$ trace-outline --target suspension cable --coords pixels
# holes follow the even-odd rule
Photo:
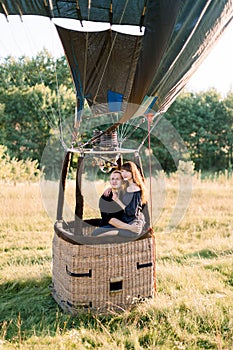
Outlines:
[[[137,150],[138,150],[138,152],[140,151],[148,137],[149,137],[151,133],[160,121],[162,119],[163,115],[163,114],[158,113],[158,114],[153,114],[153,118],[151,119],[156,119],[154,118],[158,115],[158,119],[157,117],[154,124],[150,129],[150,130],[147,134],[146,136],[141,142]]]
[[[32,52],[33,52],[34,42],[29,34],[30,33],[30,29],[28,26],[27,22],[23,21],[24,25],[23,24],[24,34],[27,39],[27,41]],[[56,65],[55,63],[55,68],[56,84],[57,96],[58,106],[58,110],[59,120],[61,116],[60,111],[60,106],[59,89],[57,79],[57,74]],[[57,128],[57,127],[49,116],[47,112],[45,110],[44,112],[45,116],[51,128]],[[39,68],[37,61],[35,60],[37,70],[41,83],[44,84],[44,79],[42,74]],[[51,105],[49,106],[52,113],[53,117],[57,118],[57,114],[54,110],[52,106]],[[26,72],[26,75],[29,76],[29,73]],[[52,24],[51,19],[49,23]],[[36,106],[35,102],[34,105]]]
[[[83,86],[83,90],[84,92],[86,88],[86,84],[87,68],[88,48],[89,36],[89,32],[86,32],[86,36],[85,51],[84,67],[84,71]],[[88,22],[90,19],[91,2],[91,1],[92,0],[88,0]]]
[[[154,116],[154,114],[150,113],[148,114],[147,115],[148,134],[148,141],[149,159],[149,189],[150,207],[150,217],[152,221],[153,208],[152,193],[152,169],[151,152],[151,127],[152,119]]]
[[[29,36],[30,30],[28,27],[27,20],[26,22],[22,20],[22,16],[20,16],[20,19],[22,23],[23,32],[25,37],[26,37],[28,43],[31,51],[33,52],[34,41],[30,39],[33,39]],[[56,89],[57,93],[56,93],[58,105],[58,109],[59,123],[61,125],[61,119],[62,119],[60,111],[61,107],[60,102],[60,96],[58,83],[58,79],[56,65],[56,60],[55,62],[55,71],[56,85]],[[15,38],[12,27],[12,22],[11,24],[8,20],[9,31],[10,29],[12,39],[13,39],[15,45],[24,56],[22,49],[18,42]],[[55,124],[52,118],[51,118],[46,110],[44,110],[43,113],[44,114],[51,129],[56,129],[57,127],[56,122]],[[40,78],[41,84],[44,84],[44,80],[41,72],[38,65],[37,60],[34,60],[38,74],[39,78]],[[62,144],[64,148],[68,148],[64,145],[64,142],[62,134],[62,130],[61,126],[57,129],[59,129],[60,133],[60,139]],[[49,107],[55,120],[57,119],[57,114],[54,110],[52,106],[50,105]],[[30,73],[24,70],[24,74],[27,79],[30,78]],[[36,103],[33,98],[33,100],[31,101],[34,106],[38,109],[38,102]],[[15,78],[11,72],[9,72],[13,81],[17,81],[16,80]]]
[[[104,67],[101,78],[100,79],[99,83],[97,87],[96,93],[93,99],[93,103],[95,103],[96,98],[99,92],[103,79],[108,65],[112,52],[113,49],[118,35],[118,33],[116,32],[113,40],[112,43],[107,59],[105,64]],[[123,9],[120,21],[119,20],[119,24],[121,24],[127,7],[129,0],[127,0],[125,3],[124,9]]]

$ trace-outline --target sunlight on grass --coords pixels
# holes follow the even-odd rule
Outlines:
[[[61,311],[53,299],[50,292],[51,276],[53,222],[48,216],[43,206],[39,184],[4,184],[0,189],[1,206],[0,257],[0,326],[0,349],[57,349],[61,350],[78,349],[128,349],[132,350],[149,349],[165,350],[170,349],[208,349],[229,350],[233,348],[233,214],[232,210],[233,180],[223,176],[219,178],[202,180],[196,175],[193,179],[192,197],[185,215],[179,225],[168,230],[169,220],[177,200],[177,177],[166,178],[163,189],[159,189],[159,183],[153,187],[158,194],[158,201],[155,206],[155,223],[157,259],[157,291],[155,299],[137,305],[130,311],[126,311],[121,314],[99,315],[85,311],[80,313],[78,317],[73,317]],[[67,201],[70,207],[74,207],[74,182],[67,186]],[[94,204],[85,207],[85,216],[99,215]],[[48,196],[55,209],[57,200],[55,191]],[[96,186],[97,193],[101,193],[106,184],[99,182]]]

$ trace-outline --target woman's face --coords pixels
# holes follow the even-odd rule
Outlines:
[[[123,169],[121,172],[122,176],[124,180],[128,181],[132,179],[132,173],[129,171]]]

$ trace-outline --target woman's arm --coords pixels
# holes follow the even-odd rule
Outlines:
[[[118,192],[113,191],[112,199],[124,210],[126,206],[125,206],[123,202],[119,199]]]
[[[120,229],[129,230],[135,233],[140,233],[141,231],[141,226],[136,223],[134,223],[131,225],[128,224],[123,222],[120,220],[115,218],[111,218],[108,223],[115,227]]]

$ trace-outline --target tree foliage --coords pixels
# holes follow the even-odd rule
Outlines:
[[[6,145],[10,156],[20,159],[25,159],[30,158],[34,160],[40,160],[43,151],[49,136],[54,129],[58,129],[59,122],[64,120],[74,114],[75,102],[75,97],[72,85],[72,82],[68,68],[63,58],[56,60],[51,57],[45,50],[35,58],[31,59],[23,57],[18,60],[11,57],[6,58],[0,69],[0,124],[1,130],[0,143]],[[56,71],[53,70],[56,65]]]
[[[31,159],[40,161],[44,148],[49,137],[57,131],[62,122],[69,120],[68,127],[64,134],[64,141],[70,143],[71,134],[76,100],[72,78],[65,57],[54,59],[45,49],[34,58],[22,57],[18,59],[11,57],[7,57],[0,66],[0,125],[1,129],[0,144],[7,146],[9,155],[20,160]],[[190,92],[183,92],[171,106],[157,126],[151,138],[152,151],[159,164],[167,173],[177,169],[178,160],[186,160],[188,156],[184,146],[188,149],[191,159],[195,164],[195,170],[215,170],[232,169],[233,159],[233,95],[231,91],[224,99],[216,90],[196,93]],[[139,127],[133,137],[136,141],[143,138],[143,131]],[[92,124],[90,120],[86,131],[88,136],[93,136],[91,128]],[[169,123],[173,124],[174,130],[169,127]]]
[[[1,87],[7,89],[13,86],[34,86],[38,84],[43,84],[44,86],[48,86],[51,90],[56,91],[58,86],[62,84],[69,88],[73,89],[73,85],[72,80],[65,56],[55,59],[47,50],[43,49],[36,57],[31,58],[24,56],[17,58],[10,56],[4,59],[0,67],[0,75],[1,79],[0,83]]]
[[[186,144],[189,150],[191,158],[195,163],[197,170],[211,170],[218,171],[224,169],[231,169],[233,164],[232,154],[233,134],[233,94],[229,93],[225,99],[221,98],[220,94],[215,89],[210,89],[209,91],[197,93],[185,92],[178,97],[166,114],[166,118],[171,121],[176,129],[179,133]]]

